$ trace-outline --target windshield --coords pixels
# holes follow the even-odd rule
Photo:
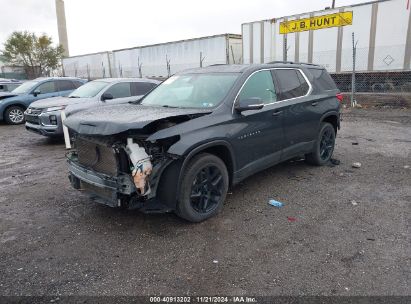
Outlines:
[[[21,94],[29,93],[39,82],[40,81],[36,81],[32,80],[34,81],[29,81],[25,82],[18,87],[12,91],[12,93]]]
[[[234,73],[211,73],[209,74],[192,74],[172,76],[161,84],[144,98],[141,103],[145,105],[153,105],[173,107],[206,108],[215,107],[223,100],[240,74]]]
[[[71,98],[88,98],[96,96],[102,89],[108,85],[108,83],[104,81],[92,81],[81,86],[72,92],[69,96]]]

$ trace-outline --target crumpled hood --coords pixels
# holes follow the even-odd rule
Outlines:
[[[89,102],[90,98],[71,98],[59,96],[60,97],[55,97],[44,99],[39,100],[32,103],[30,105],[31,108],[40,108],[42,109],[52,107],[60,106],[64,106],[85,102]]]
[[[212,113],[210,109],[169,108],[154,106],[148,106],[132,104],[120,104],[116,105],[110,105],[98,107],[94,107],[74,114],[68,117],[64,123],[67,127],[81,134],[90,135],[111,135],[116,134],[130,130],[142,129],[147,125],[157,120],[186,115],[203,114]]]

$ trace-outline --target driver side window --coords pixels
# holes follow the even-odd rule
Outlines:
[[[273,80],[270,70],[265,70],[257,72],[250,77],[246,82],[241,91],[239,95],[240,100],[243,100],[253,98],[260,98],[263,104],[267,104],[272,103],[277,101],[277,98]]]

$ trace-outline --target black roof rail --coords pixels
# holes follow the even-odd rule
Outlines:
[[[312,63],[299,63],[303,65],[308,65],[312,66],[321,67],[320,65]]]

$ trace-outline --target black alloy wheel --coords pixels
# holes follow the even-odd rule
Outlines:
[[[193,182],[191,190],[190,200],[192,208],[196,211],[200,213],[208,213],[212,211],[217,207],[223,195],[224,189],[224,182],[222,174],[217,166],[209,165],[200,170],[196,176]]]

